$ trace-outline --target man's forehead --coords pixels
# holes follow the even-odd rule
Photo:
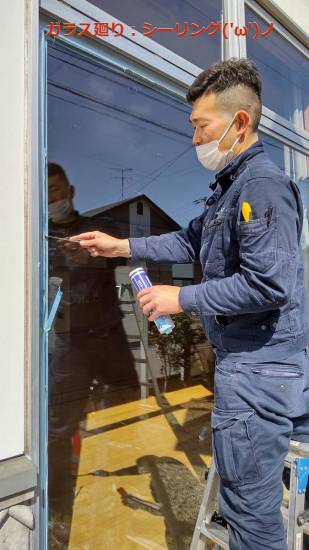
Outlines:
[[[212,119],[211,118],[214,114],[215,101],[214,94],[210,94],[206,96],[202,96],[195,101],[192,110],[191,114],[188,120],[193,123],[199,121]]]
[[[59,174],[52,174],[54,175],[49,175],[48,179],[48,183],[49,187],[53,186],[58,187],[64,187],[65,185],[65,184]]]

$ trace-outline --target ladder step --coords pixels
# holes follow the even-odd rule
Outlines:
[[[297,486],[297,466],[306,473],[308,461],[308,446],[302,445],[297,445],[297,452],[291,447],[285,459],[286,465],[291,468],[291,493],[289,497],[288,507],[282,502],[281,511],[283,516],[284,524],[287,530],[288,546],[290,550],[304,550],[302,542],[302,534],[309,536],[309,530],[308,511],[304,509],[305,494],[298,494],[297,490],[292,488]],[[213,541],[219,547],[225,550],[229,550],[229,542],[228,529],[215,521],[210,520],[214,519],[213,512],[217,511],[218,503],[219,478],[213,461],[209,470],[206,485],[191,544],[190,550],[200,550],[205,547],[206,541]],[[301,546],[295,544],[295,532],[297,535],[297,541],[301,542]],[[306,521],[303,525],[299,525],[302,521]]]
[[[229,540],[228,533],[227,529],[219,524],[214,522],[209,522],[211,523],[206,526],[204,523],[200,530],[201,535],[220,545],[223,548],[227,550],[229,549]],[[303,526],[303,533],[309,536],[309,522],[306,522]]]
[[[282,506],[281,509],[281,511],[285,525],[287,525],[288,521],[288,516],[289,512],[287,507],[286,506]],[[309,520],[302,525],[303,533],[309,536]]]
[[[218,544],[225,550],[229,550],[229,538],[227,529],[219,524],[211,521],[208,525],[203,524],[201,528],[200,533],[205,537]]]

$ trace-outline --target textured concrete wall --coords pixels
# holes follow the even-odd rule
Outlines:
[[[0,546],[1,550],[29,550],[29,529],[21,523],[13,518],[9,516],[8,517],[2,526],[0,530]]]
[[[29,505],[19,504],[0,511],[0,550],[30,550],[30,529],[33,529],[34,525],[34,520],[31,508]]]

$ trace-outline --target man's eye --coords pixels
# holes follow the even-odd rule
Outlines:
[[[196,130],[196,128],[203,128],[209,125],[207,124],[201,124],[197,126],[193,126],[193,128],[192,126],[193,130]]]

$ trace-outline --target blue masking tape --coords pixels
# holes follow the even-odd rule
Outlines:
[[[60,287],[59,287],[53,302],[47,321],[45,329],[47,332],[50,331],[60,303],[63,295],[62,289],[61,291]]]
[[[299,495],[300,494],[305,493],[308,481],[309,471],[309,458],[298,458],[300,459],[296,459],[297,465],[298,490]]]

